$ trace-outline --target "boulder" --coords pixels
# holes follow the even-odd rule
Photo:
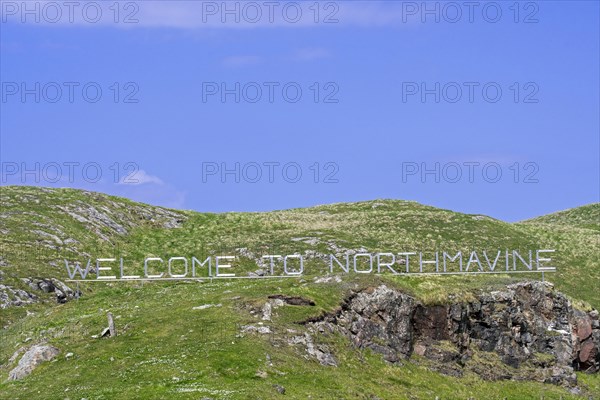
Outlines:
[[[46,293],[50,293],[55,291],[56,289],[55,285],[53,284],[51,280],[44,279],[40,279],[37,283],[38,286],[40,290]]]
[[[579,318],[576,322],[576,332],[577,336],[580,341],[584,341],[592,335],[592,327],[590,318],[586,318],[587,316],[583,318]]]
[[[17,366],[9,374],[8,380],[19,380],[27,376],[40,364],[45,361],[49,361],[55,358],[60,352],[58,348],[48,345],[35,345],[26,352],[20,360]]]
[[[272,308],[271,303],[267,302],[263,305],[262,310],[262,320],[269,321],[271,320],[272,310]]]
[[[286,390],[283,386],[276,384],[273,385],[273,386],[278,393],[283,395],[284,393],[285,395]]]

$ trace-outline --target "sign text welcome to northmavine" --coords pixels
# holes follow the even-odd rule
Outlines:
[[[466,262],[461,251],[451,255],[446,252],[435,252],[433,258],[425,260],[421,252],[411,252],[393,253],[389,252],[345,254],[344,256],[329,254],[329,272],[339,271],[343,273],[353,272],[362,274],[383,273],[420,275],[419,274],[486,274],[535,273],[554,272],[556,268],[544,264],[551,262],[551,258],[540,256],[545,253],[551,253],[556,250],[530,250],[526,256],[521,255],[517,250],[506,250],[490,255],[485,251],[471,251]],[[172,280],[214,278],[252,278],[248,276],[236,276],[234,263],[238,257],[230,255],[206,257],[203,261],[193,256],[189,260],[185,257],[172,257],[165,261],[158,257],[148,257],[143,260],[144,275],[126,275],[123,258],[119,259],[118,267],[116,258],[96,258],[94,268],[89,258],[84,269],[78,261],[70,265],[69,260],[64,261],[70,281],[102,282],[111,281],[154,280]],[[268,261],[269,274],[262,278],[276,278],[300,276],[304,274],[304,256],[297,254],[289,255],[265,255],[260,258]],[[417,256],[416,266],[411,266],[411,256]],[[117,268],[120,274],[118,278],[113,268]],[[199,274],[204,268],[206,273]]]

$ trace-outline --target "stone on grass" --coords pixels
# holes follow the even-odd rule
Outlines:
[[[8,380],[19,380],[27,376],[39,365],[43,362],[52,360],[58,355],[60,351],[58,348],[48,345],[35,345],[26,352],[20,360],[17,366],[9,374]]]

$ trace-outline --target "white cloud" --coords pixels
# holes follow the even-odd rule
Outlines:
[[[128,198],[132,200],[148,204],[178,209],[184,209],[186,201],[186,192],[179,190],[168,184],[162,184],[157,186],[145,185],[118,185],[107,187],[102,191],[112,194]]]
[[[126,176],[122,177],[118,184],[123,185],[140,185],[149,184],[162,185],[165,183],[161,179],[155,176],[149,174],[145,171],[140,169]]]

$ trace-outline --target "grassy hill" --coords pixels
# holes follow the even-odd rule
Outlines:
[[[600,231],[600,203],[595,203],[567,210],[565,210],[524,221],[525,223],[534,224],[540,224],[561,225],[574,228],[575,227]]]
[[[348,289],[383,282],[403,289],[427,303],[443,303],[452,298],[538,276],[413,277],[344,275],[340,281],[314,283],[314,277],[325,275],[327,267],[318,256],[342,249],[377,251],[450,251],[478,249],[557,249],[554,258],[558,273],[545,277],[582,306],[600,307],[600,275],[598,230],[592,222],[600,207],[596,204],[512,225],[484,216],[463,214],[404,201],[386,200],[330,205],[265,213],[235,213],[215,214],[168,210],[110,196],[76,190],[21,187],[0,188],[0,284],[31,291],[23,278],[67,278],[63,258],[82,261],[88,257],[124,257],[129,272],[141,272],[143,257],[202,256],[218,254],[237,254],[242,259],[235,272],[241,276],[256,269],[254,259],[261,254],[291,254],[297,251],[309,255],[305,277],[289,279],[143,283],[81,284],[82,298],[58,306],[50,294],[36,292],[41,301],[25,306],[0,309],[0,373],[0,382],[6,378],[12,354],[27,343],[46,340],[63,351],[56,361],[42,365],[24,381],[0,383],[1,398],[281,398],[274,385],[285,387],[289,398],[405,398],[409,399],[460,398],[576,398],[561,387],[528,382],[487,382],[474,375],[458,378],[433,373],[417,358],[398,366],[386,364],[380,356],[352,348],[342,336],[326,339],[341,360],[338,367],[324,367],[281,341],[281,334],[289,330],[302,331],[302,321],[337,308]],[[242,333],[242,326],[258,323],[257,311],[269,294],[283,294],[312,298],[316,307],[280,307],[268,324],[271,334]],[[119,336],[108,339],[92,339],[105,327],[107,310],[115,314]],[[591,394],[600,395],[600,379],[582,373],[579,379]],[[213,305],[203,309],[193,309],[202,305]]]

